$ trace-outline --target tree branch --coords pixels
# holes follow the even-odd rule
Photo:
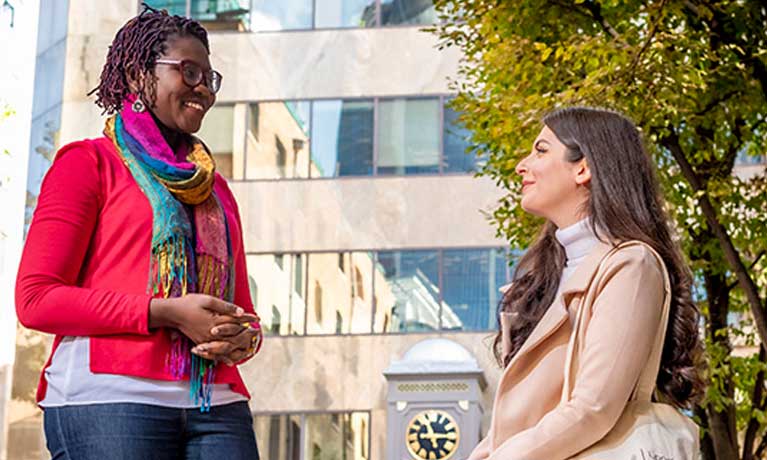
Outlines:
[[[699,111],[695,113],[695,116],[702,116],[706,114],[720,104],[726,101],[732,97],[741,94],[741,89],[735,89],[724,94],[720,97],[714,99],[707,104]]]
[[[658,29],[658,25],[662,17],[662,11],[668,0],[663,0],[658,8],[658,15],[657,19],[651,22],[650,31],[641,49],[637,52],[627,73],[631,75],[630,80],[632,83],[636,74],[636,69],[640,60],[642,55],[644,54],[651,44]]]
[[[614,28],[606,19],[602,14],[601,5],[591,0],[586,0],[583,4],[590,13],[594,20],[601,26],[603,30],[611,36],[617,41],[622,42],[621,36]]]
[[[754,460],[753,451],[754,444],[757,432],[760,427],[760,424],[756,417],[751,416],[744,437],[742,455],[742,460]],[[764,386],[765,374],[764,370],[760,370],[757,374],[753,390],[751,401],[755,408],[759,410],[764,410],[767,399],[764,398]],[[765,351],[765,346],[763,343],[759,351],[759,362],[764,363],[767,358]]]
[[[767,251],[761,251],[757,256],[752,262],[749,266],[748,271],[752,270],[763,256],[764,256]],[[737,286],[738,282],[737,280],[727,286],[728,290],[730,290]]]
[[[707,194],[705,186],[693,169],[682,150],[678,135],[672,127],[670,134],[660,137],[661,144],[669,150],[680,168],[684,177],[691,186],[695,194],[700,196],[698,200],[701,210],[708,224],[722,248],[726,259],[730,268],[736,275],[739,285],[746,295],[756,326],[760,340],[763,344],[767,344],[767,317],[757,286],[740,258],[739,254],[726,230],[719,220],[716,211]]]
[[[767,448],[767,435],[764,435],[762,438],[760,443],[754,454],[754,458],[761,459],[764,452],[765,448]]]
[[[684,0],[684,5],[693,12],[696,16],[700,16],[700,11],[697,5],[696,5],[689,0]]]

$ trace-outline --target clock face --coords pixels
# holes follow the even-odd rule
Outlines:
[[[457,451],[460,439],[459,428],[452,416],[447,412],[440,410],[427,410],[416,414],[407,426],[406,439],[407,449],[414,460],[447,460]]]

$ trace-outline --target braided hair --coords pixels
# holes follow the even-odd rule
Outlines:
[[[99,85],[87,94],[96,93],[96,104],[103,109],[103,113],[112,114],[120,110],[126,96],[132,92],[128,82],[133,79],[137,85],[136,92],[146,104],[153,108],[156,95],[156,79],[152,72],[156,60],[165,53],[167,44],[170,39],[181,36],[197,37],[209,53],[209,44],[206,30],[195,20],[175,15],[169,15],[166,10],[159,11],[143,3],[143,12],[130,20],[118,31],[109,48],[105,64],[101,73]]]

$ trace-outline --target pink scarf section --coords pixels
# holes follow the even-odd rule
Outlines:
[[[140,112],[136,112],[130,108],[136,100],[138,96],[131,94],[127,96],[124,104],[124,108],[121,113],[126,131],[143,146],[148,154],[155,158],[178,168],[192,170],[196,167],[193,163],[186,161],[186,157],[189,147],[186,142],[181,142],[175,153],[170,147],[164,138],[151,113],[147,110]]]

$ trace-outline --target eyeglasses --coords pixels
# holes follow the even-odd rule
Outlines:
[[[182,78],[184,83],[192,89],[204,81],[207,88],[214,94],[218,92],[221,86],[223,76],[218,72],[211,69],[205,72],[199,65],[192,61],[186,60],[178,60],[158,59],[154,63],[174,66],[181,71]]]

